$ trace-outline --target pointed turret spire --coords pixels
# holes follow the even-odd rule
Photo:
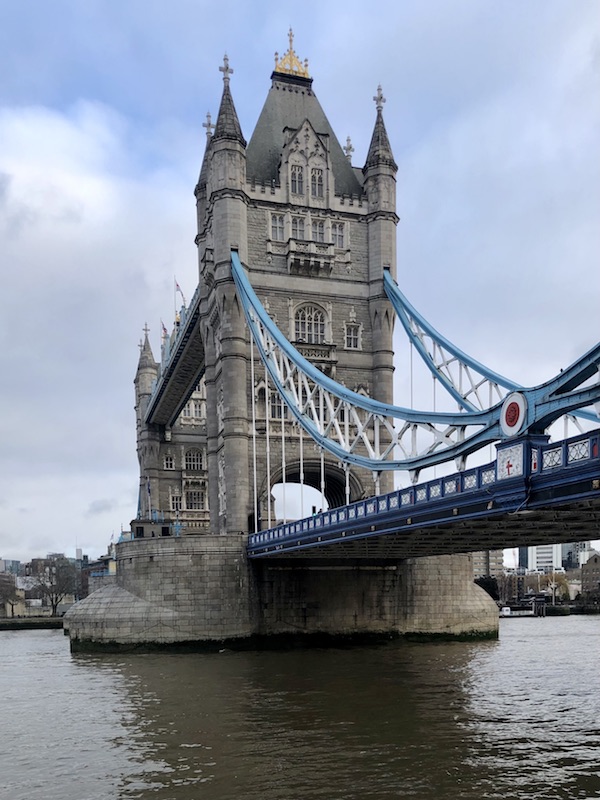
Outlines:
[[[386,101],[383,95],[381,85],[377,87],[377,93],[373,98],[376,104],[377,116],[365,166],[363,171],[369,167],[381,164],[387,164],[397,171],[397,166],[394,160],[382,113],[383,105]]]
[[[146,323],[143,330],[144,334],[144,339],[140,341],[139,348],[140,346],[140,357],[138,363],[138,374],[142,369],[149,368],[155,369],[157,365],[154,358],[148,336],[149,332],[149,329]]]
[[[235,108],[229,86],[230,80],[230,76],[234,72],[229,66],[229,59],[225,53],[223,65],[219,69],[223,74],[224,88],[216,124],[212,138],[213,140],[226,139],[237,141],[241,143],[244,148],[246,145],[246,141],[242,134],[241,128]]]
[[[206,179],[208,160],[208,156],[209,148],[215,126],[212,124],[210,111],[206,113],[206,122],[202,123],[202,126],[206,128],[206,141],[205,150],[202,163],[198,181],[196,188],[196,195],[202,187],[206,185]]]

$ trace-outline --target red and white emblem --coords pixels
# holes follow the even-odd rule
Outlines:
[[[510,437],[519,433],[523,426],[525,421],[527,408],[527,402],[524,395],[517,392],[513,392],[506,397],[502,406],[500,418],[500,422],[502,431],[506,437]]]

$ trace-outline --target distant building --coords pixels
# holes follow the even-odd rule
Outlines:
[[[587,559],[590,551],[590,541],[585,541],[562,544],[518,547],[518,566],[528,571],[546,573],[579,568]]]
[[[18,575],[20,571],[21,562],[17,560],[7,559],[0,559],[0,573],[9,573],[13,575]]]
[[[600,553],[594,552],[581,569],[581,587],[583,595],[596,592],[600,592]]]
[[[491,550],[472,552],[473,570],[474,578],[487,577],[498,577],[504,574],[504,553],[502,549],[499,550]]]

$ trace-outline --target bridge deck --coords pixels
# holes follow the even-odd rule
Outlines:
[[[200,292],[198,287],[188,309],[182,309],[182,319],[166,363],[162,365],[161,373],[151,398],[145,417],[145,422],[168,426],[172,426],[204,373],[205,363],[204,345],[199,324],[200,300]]]
[[[555,543],[597,538],[600,530],[600,431],[593,432],[550,445],[530,446],[522,475],[500,480],[496,462],[385,495],[368,499],[305,519],[292,522],[249,536],[248,558],[297,564],[302,559],[312,564],[349,563],[387,563],[405,558],[503,548],[529,544]]]

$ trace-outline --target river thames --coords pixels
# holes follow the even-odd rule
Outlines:
[[[68,639],[59,631],[0,632],[2,702],[0,796],[9,800],[104,800],[142,798],[162,800],[385,800],[392,798],[484,800],[567,800],[600,798],[600,616],[502,620],[498,642],[421,644],[397,642],[377,647],[198,654],[70,655]]]

